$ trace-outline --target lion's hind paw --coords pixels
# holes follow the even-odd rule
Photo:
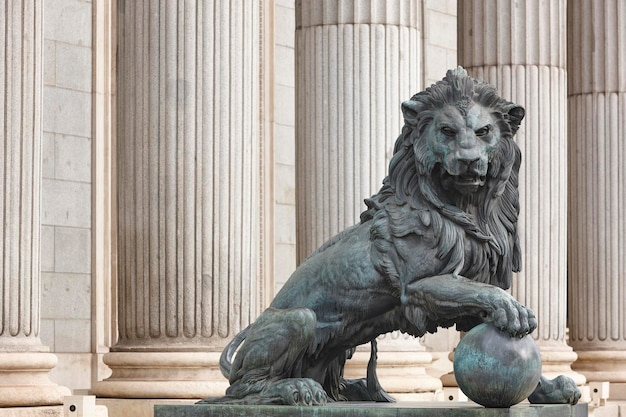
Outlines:
[[[581,393],[573,380],[567,376],[561,375],[553,379],[549,380],[542,376],[536,390],[528,398],[531,403],[538,404],[544,403],[551,404],[568,404],[575,405],[581,397]]]
[[[260,394],[260,403],[269,404],[300,405],[304,406],[325,405],[328,401],[326,393],[320,384],[312,379],[306,378],[288,378],[269,383]]]

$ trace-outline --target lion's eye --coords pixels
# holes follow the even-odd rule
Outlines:
[[[487,135],[490,131],[490,126],[485,126],[475,131],[476,136],[482,137],[483,136]]]
[[[450,127],[444,126],[440,129],[445,136],[452,137],[456,136],[456,131]]]

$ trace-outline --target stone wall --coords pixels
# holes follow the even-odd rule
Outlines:
[[[42,160],[41,241],[42,300],[41,305],[41,340],[59,357],[59,363],[50,376],[55,381],[74,389],[90,387],[90,373],[92,321],[91,288],[91,149],[92,33],[92,5],[90,1],[76,0],[45,0],[44,5],[44,68]]]
[[[295,34],[295,0],[277,0],[275,4],[274,27],[274,112],[273,124],[275,159],[274,172],[275,202],[274,211],[275,249],[274,288],[277,292],[296,268],[296,212],[295,181],[295,56],[294,48]]]

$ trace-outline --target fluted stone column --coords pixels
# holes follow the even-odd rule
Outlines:
[[[218,371],[218,359],[224,344],[256,318],[262,294],[261,252],[263,173],[260,162],[263,143],[260,122],[260,89],[261,1],[215,2],[181,0],[162,2],[118,2],[117,102],[118,238],[118,342],[103,359],[112,369],[111,377],[95,386],[97,395],[132,398],[194,398],[222,395],[228,384]]]
[[[515,138],[523,154],[520,176],[520,190],[521,210],[519,224],[523,254],[522,272],[514,277],[511,291],[516,298],[534,310],[538,319],[538,328],[534,334],[542,354],[543,373],[550,377],[564,373],[582,385],[585,381],[583,376],[571,370],[571,365],[576,359],[576,355],[567,343],[566,327],[567,313],[567,225],[567,171],[566,80],[566,0],[548,1],[530,0],[523,2],[508,0],[495,2],[484,0],[458,2],[459,64],[465,67],[471,75],[483,78],[498,87],[501,96],[526,107],[526,116]]]
[[[376,2],[357,0],[347,2],[304,0],[296,2],[296,139],[297,245],[299,262],[330,237],[359,221],[359,215],[365,208],[363,200],[378,191],[386,174],[394,143],[403,125],[400,104],[421,90],[420,57],[420,0],[402,0],[391,2]],[[431,393],[442,386],[438,380],[428,376],[423,370],[424,365],[432,362],[432,356],[414,339],[388,335],[380,341],[378,367],[381,384],[398,398],[417,397],[423,393]],[[365,369],[369,354],[367,349],[362,359],[355,357],[356,366]],[[353,376],[353,371],[349,361],[346,376]]]
[[[568,3],[569,38],[568,43],[569,166],[570,244],[569,268],[570,280],[569,305],[571,343],[578,355],[574,368],[585,375],[589,381],[611,381],[611,398],[626,398],[626,328],[624,278],[626,246],[626,192],[625,162],[626,157],[626,52],[623,47],[626,36],[626,4],[620,0],[575,0]]]
[[[42,55],[43,47],[42,0],[17,0],[0,4],[0,85],[0,182],[0,255],[0,407],[14,407],[55,405],[62,404],[62,397],[70,394],[69,389],[53,384],[48,377],[49,371],[57,364],[57,358],[40,341],[40,203],[42,112]],[[33,416],[38,412],[33,408]]]

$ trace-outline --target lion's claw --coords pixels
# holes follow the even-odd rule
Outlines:
[[[323,405],[327,403],[327,394],[319,383],[309,378],[289,378],[276,381],[270,384],[260,393],[261,403],[265,403],[306,406]]]
[[[538,325],[534,314],[531,310],[520,303],[507,293],[500,289],[494,287],[494,293],[487,295],[489,298],[487,305],[491,305],[492,311],[485,311],[481,316],[485,322],[492,322],[494,326],[513,337],[522,337],[534,331]]]

